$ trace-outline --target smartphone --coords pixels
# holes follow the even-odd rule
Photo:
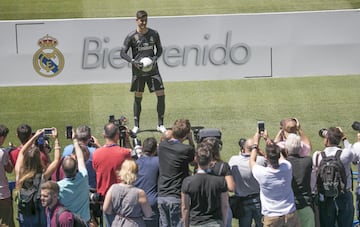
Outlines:
[[[45,128],[44,131],[44,135],[49,136],[47,135],[52,135],[53,131],[53,129],[51,128]]]
[[[258,129],[259,133],[264,132],[265,128],[265,122],[263,121],[259,121],[257,122],[258,124]]]
[[[109,118],[109,123],[113,123],[115,120],[115,116],[114,115],[110,115]]]
[[[72,139],[72,127],[73,126],[69,125],[67,126],[66,127],[66,138],[68,139]]]

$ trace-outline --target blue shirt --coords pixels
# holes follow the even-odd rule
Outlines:
[[[144,190],[147,196],[149,202],[151,206],[155,204],[156,204],[158,195],[158,189],[157,184],[158,186],[159,166],[159,158],[156,156],[148,156],[144,155],[139,158],[136,162],[137,163],[139,168],[138,172],[138,176],[137,179],[134,184],[135,186]]]
[[[92,165],[92,158],[93,154],[96,149],[97,148],[87,146],[89,150],[90,156],[89,154],[89,158],[86,162],[86,166],[88,174],[88,183],[90,188],[92,188],[96,189],[96,173]],[[65,147],[63,152],[62,157],[68,156],[72,154],[74,148],[74,144],[70,144]]]
[[[89,221],[90,219],[89,198],[89,194],[88,177],[86,169],[80,169],[75,178],[65,178],[57,182],[60,189],[59,194],[60,202],[68,209],[72,212],[77,214],[81,216],[84,220]]]

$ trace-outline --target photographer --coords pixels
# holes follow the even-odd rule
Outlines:
[[[236,184],[235,191],[236,201],[240,209],[234,211],[233,216],[238,219],[239,227],[250,227],[252,222],[254,221],[256,227],[263,227],[262,220],[261,208],[260,195],[260,189],[259,184],[254,177],[249,166],[249,162],[251,153],[252,145],[255,143],[253,138],[246,139],[248,140],[242,139],[239,141],[240,151],[238,155],[235,155],[230,158],[229,163],[231,167],[231,171],[234,178]],[[262,166],[265,166],[265,158],[262,156],[257,156],[256,163]]]
[[[97,179],[97,186],[96,191],[104,198],[107,192],[111,185],[118,183],[118,177],[116,172],[121,166],[124,160],[131,159],[131,150],[127,148],[121,147],[119,145],[120,131],[118,126],[111,122],[104,125],[104,132],[105,144],[101,147],[95,150],[93,154],[93,167],[96,172]],[[104,215],[106,226],[110,226],[115,216],[116,215]]]
[[[44,171],[41,161],[39,148],[34,145],[35,141],[44,133],[45,129],[38,129],[35,133],[21,148],[15,167],[15,174],[17,189],[19,190],[18,213],[19,226],[46,226],[46,219],[44,209],[41,205],[40,200],[40,183],[48,180],[55,171],[60,161],[60,150],[61,148],[59,144],[57,129],[52,127],[52,136],[54,140],[55,147],[54,148],[54,160]],[[30,190],[36,190],[36,197],[35,201],[30,198],[29,193]],[[35,202],[29,202],[30,200]]]
[[[357,133],[357,142],[355,142],[352,146],[352,150],[354,154],[353,164],[355,164],[357,165],[358,173],[357,177],[356,194],[356,215],[359,220],[360,216],[360,173],[359,175],[360,171],[360,122],[355,121],[352,125],[352,128],[359,133]]]
[[[82,125],[78,127],[77,126],[76,133],[77,139],[80,145],[82,145],[87,146],[89,153],[89,157],[85,159],[86,163],[86,167],[88,174],[88,183],[90,188],[96,188],[96,173],[92,166],[92,157],[95,150],[100,147],[100,145],[96,137],[92,136],[90,127],[86,125]],[[72,154],[74,149],[74,145],[72,144],[68,144],[64,149],[62,156],[62,158]],[[52,180],[57,181],[63,179],[64,175],[63,171],[60,169],[52,176]],[[72,139],[72,133],[68,134],[67,137],[68,139]],[[72,127],[71,129],[70,133],[71,132],[72,132]]]
[[[139,169],[138,170],[137,178],[134,184],[135,187],[139,188],[144,190],[147,196],[149,202],[151,206],[153,213],[152,217],[144,218],[145,223],[147,227],[155,227],[159,226],[159,214],[157,202],[158,193],[157,190],[158,186],[159,166],[159,159],[157,156],[157,140],[153,137],[149,137],[144,140],[142,147],[142,153],[140,157],[136,161]]]
[[[194,161],[195,150],[194,147],[194,142],[192,137],[190,121],[186,119],[178,119],[173,123],[171,137],[162,141],[159,145],[158,150],[159,162],[160,162],[158,190],[158,200],[160,216],[160,226],[181,225],[181,186],[183,179],[189,175],[189,164]],[[171,212],[171,216],[167,215]],[[185,141],[189,143],[187,145]]]
[[[352,183],[351,168],[351,164],[354,155],[351,149],[351,146],[341,128],[337,127],[329,127],[331,128],[319,130],[319,134],[323,139],[323,143],[325,147],[324,151],[318,151],[314,152],[312,160],[313,160],[312,182],[316,182],[317,189],[313,184],[313,191],[316,191],[318,196],[317,203],[318,201],[320,224],[322,226],[334,226],[336,222],[340,226],[352,226],[354,213],[353,198],[351,190]],[[340,160],[343,166],[339,171],[343,171],[346,179],[340,179],[345,182],[344,191],[337,190],[337,195],[334,197],[327,196],[324,192],[319,191],[321,188],[321,182],[319,177],[321,173],[321,162],[324,154],[326,158],[333,156],[334,157],[340,151]],[[340,144],[342,140],[346,148],[341,149]],[[342,175],[341,172],[336,172],[337,175]]]
[[[299,120],[296,118],[287,118],[289,119],[284,119],[280,121],[280,129],[278,133],[274,139],[274,141],[280,148],[285,149],[285,142],[287,138],[289,133],[291,133],[299,135],[301,139],[301,148],[298,154],[302,157],[309,156],[311,152],[311,147],[312,149],[311,143],[309,139],[302,129]]]
[[[88,193],[84,193],[84,191],[89,191],[88,180],[88,175],[85,163],[86,159],[89,157],[89,153],[88,149],[84,144],[80,145],[77,139],[77,135],[73,135],[73,140],[74,148],[73,153],[75,153],[75,156],[71,155],[65,157],[62,163],[62,167],[64,171],[66,177],[63,179],[57,182],[60,188],[59,195],[60,202],[68,209],[72,212],[79,215],[84,220],[89,223],[90,221],[89,198]]]
[[[266,129],[263,134],[260,134],[258,130],[254,137],[254,144],[251,146],[250,165],[254,178],[258,181],[260,188],[260,196],[263,218],[263,226],[283,226],[300,227],[300,220],[296,210],[294,195],[292,188],[292,166],[289,161],[286,160],[282,157],[280,149],[274,142],[268,139]],[[256,163],[258,152],[258,148],[261,136],[266,139],[266,148],[265,150],[268,163],[266,167],[260,165]]]

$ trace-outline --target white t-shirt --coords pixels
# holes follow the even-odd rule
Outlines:
[[[260,188],[260,197],[263,215],[273,217],[285,215],[294,212],[296,209],[294,198],[294,194],[292,188],[292,167],[290,163],[286,160],[280,160],[278,169],[274,169],[270,167],[266,167],[256,164],[254,166],[252,170],[254,178],[259,182]]]
[[[353,152],[351,148],[351,144],[349,144],[347,140],[345,141],[344,142],[345,146],[342,150],[340,157],[341,162],[342,162],[345,169],[347,180],[347,189],[350,190],[352,185],[351,166],[353,159],[355,158]],[[321,161],[322,157],[320,153],[322,151],[315,151],[312,158],[313,160],[313,167],[311,183],[312,190],[313,192],[315,191],[316,183],[316,174],[317,168],[319,165]],[[338,147],[326,147],[324,150],[326,156],[335,156],[337,150],[342,149]],[[316,158],[318,162],[316,163]]]

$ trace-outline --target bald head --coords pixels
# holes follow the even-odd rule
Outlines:
[[[244,153],[249,153],[250,155],[251,151],[251,148],[254,144],[254,139],[252,138],[248,138],[245,143],[244,148]]]
[[[76,176],[77,170],[77,160],[71,156],[66,156],[63,161],[62,163],[62,167],[67,178],[72,178]]]

